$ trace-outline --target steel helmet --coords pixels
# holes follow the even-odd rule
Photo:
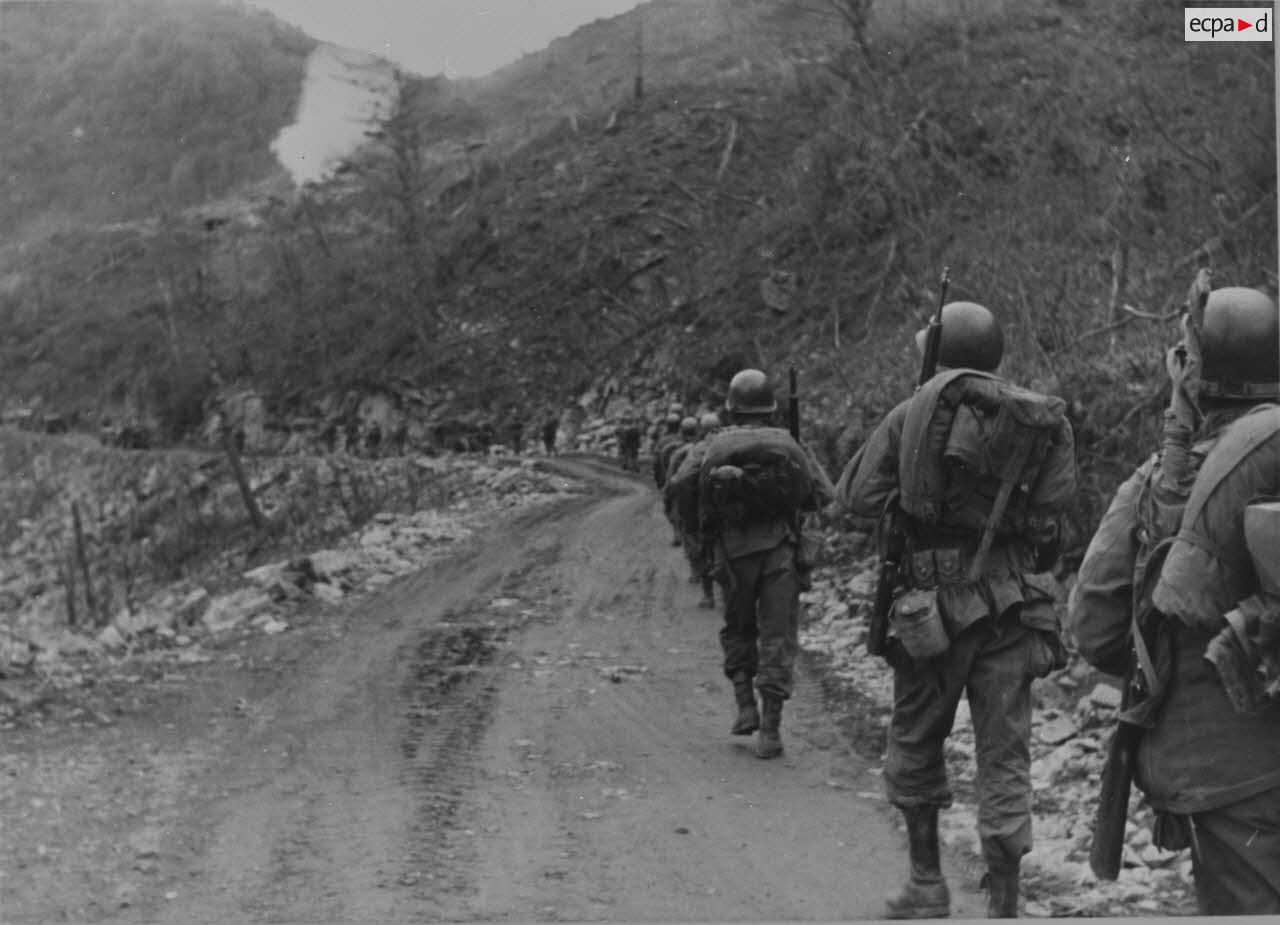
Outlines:
[[[1202,329],[1200,333],[1201,365],[1199,396],[1231,400],[1252,401],[1280,398],[1280,310],[1275,301],[1259,290],[1243,287],[1225,287],[1211,292],[1206,302]]]
[[[700,429],[703,434],[708,434],[720,428],[722,424],[719,414],[713,411],[709,411],[702,414],[699,423]]]
[[[771,384],[766,374],[758,369],[744,369],[734,375],[730,383],[725,405],[727,411],[745,414],[769,414],[776,410],[776,402]]]
[[[682,436],[693,438],[698,435],[698,421],[695,417],[687,416],[682,419],[680,426],[680,432]]]
[[[1001,326],[990,310],[980,304],[968,301],[956,301],[945,304],[941,310],[942,333],[937,364],[944,367],[973,369],[993,373],[999,366],[1003,355],[1004,341]],[[923,352],[927,329],[921,329],[915,336],[916,347]]]

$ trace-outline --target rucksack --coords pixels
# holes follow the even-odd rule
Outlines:
[[[769,427],[736,427],[726,429],[715,436],[708,446],[702,469],[709,483],[710,504],[722,524],[741,527],[749,524],[789,518],[812,496],[813,483],[804,452],[784,429]]]
[[[995,535],[1022,532],[1028,506],[1037,496],[1043,465],[1060,430],[1065,426],[1066,403],[1059,397],[1044,395],[1009,383],[989,373],[957,368],[937,375],[922,386],[909,402],[899,450],[900,508],[917,523],[972,531],[982,534],[980,561]]]

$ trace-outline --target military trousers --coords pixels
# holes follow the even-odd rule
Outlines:
[[[1204,915],[1251,915],[1280,914],[1280,787],[1222,808],[1192,815],[1192,859],[1199,914]]]
[[[724,620],[719,636],[723,655],[723,667],[726,677],[732,678],[740,671],[755,679],[756,686],[762,695],[786,699],[790,697],[794,682],[794,666],[798,651],[798,628],[800,584],[796,569],[794,545],[789,539],[770,549],[730,559],[721,552],[717,557],[717,578],[723,588]]]
[[[701,535],[683,528],[683,525],[680,530],[682,539],[682,547],[692,575],[700,578],[709,570],[710,564],[706,560]]]
[[[1027,628],[1017,621],[1015,606],[999,620],[984,618],[961,631],[942,655],[924,662],[913,661],[894,639],[894,703],[883,775],[889,801],[900,808],[927,805],[947,808],[952,802],[944,755],[945,741],[951,732],[961,695],[967,695],[974,730],[977,770],[978,832],[985,861],[998,867],[1022,856],[1031,848],[1030,728],[1031,724],[1031,680],[1051,671],[1055,652],[1043,631]]]

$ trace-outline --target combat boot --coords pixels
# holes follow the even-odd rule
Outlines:
[[[714,582],[709,578],[701,578],[703,595],[698,606],[707,609],[715,609]]]
[[[776,757],[782,753],[783,747],[780,735],[780,725],[783,702],[781,698],[765,694],[762,699],[762,713],[760,727],[755,749],[757,757],[768,759]]]
[[[906,885],[886,898],[886,919],[899,919],[941,918],[949,916],[950,906],[949,890],[941,871],[941,861],[938,834],[938,808],[934,806],[915,806],[902,808],[907,827],[909,853],[910,875]]]
[[[982,838],[982,853],[987,862],[988,870],[982,880],[981,887],[988,891],[987,914],[989,918],[1009,918],[1018,917],[1019,879],[1021,852],[1011,851],[1006,844],[996,838]]]
[[[1013,869],[992,868],[984,875],[983,884],[988,891],[987,918],[1018,918],[1019,880],[1019,872],[1016,862]]]
[[[738,709],[738,713],[731,730],[732,735],[749,735],[755,732],[760,726],[760,716],[758,711],[751,677],[744,672],[739,672],[733,676],[735,699]]]

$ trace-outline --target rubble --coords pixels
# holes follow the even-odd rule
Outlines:
[[[1107,742],[1120,701],[1120,690],[1075,658],[1069,666],[1033,684],[1032,784],[1035,845],[1024,860],[1025,914],[1035,917],[1118,915],[1138,913],[1174,915],[1195,910],[1188,852],[1165,852],[1151,845],[1152,812],[1134,789],[1123,868],[1116,882],[1099,882],[1088,864],[1092,825]],[[822,658],[826,676],[857,705],[867,701],[887,716],[892,704],[892,672],[882,660],[866,655],[864,614],[874,585],[875,560],[865,560],[837,568],[825,567],[816,570],[812,589],[801,594],[806,611],[801,630],[801,648]],[[966,700],[961,701],[946,751],[948,774],[957,798],[940,818],[940,837],[947,846],[973,858],[975,870],[980,868],[973,789],[976,774],[973,729]],[[859,706],[860,713],[869,715],[874,711]]]

